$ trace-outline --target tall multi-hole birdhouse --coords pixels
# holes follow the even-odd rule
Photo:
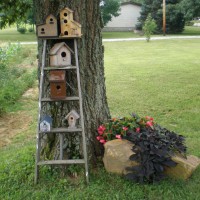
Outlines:
[[[63,8],[65,9],[61,10],[60,15],[60,22],[61,32],[60,37],[81,37],[81,24],[80,24],[77,22],[73,20],[73,12],[72,10],[68,8]]]
[[[49,82],[50,80],[50,97],[53,99],[64,99],[66,96],[66,77],[65,70],[54,70],[50,71]]]
[[[71,53],[74,53],[70,48],[65,42],[60,42],[62,43],[57,43],[51,48],[50,53],[50,66],[62,66],[60,67],[64,66],[71,65]]]
[[[38,37],[54,37],[58,36],[58,25],[56,17],[53,15],[51,14],[47,16],[46,19],[46,23],[38,25],[37,26],[37,33]]]
[[[68,119],[68,128],[76,128],[76,123],[77,119],[81,118],[80,117],[78,113],[74,110],[71,110],[70,113],[69,112],[65,118],[67,121]]]
[[[40,123],[40,131],[43,132],[47,132],[51,131],[52,125],[52,118],[49,116],[47,115],[43,117]]]

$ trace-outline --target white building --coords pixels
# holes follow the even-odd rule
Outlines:
[[[140,17],[141,5],[142,4],[130,2],[123,2],[125,3],[121,3],[121,8],[120,15],[116,17],[112,17],[112,20],[105,26],[103,30],[106,31],[130,31],[134,30],[135,26],[136,25],[138,21],[138,17]]]

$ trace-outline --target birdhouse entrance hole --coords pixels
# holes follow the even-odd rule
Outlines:
[[[45,34],[45,29],[43,28],[41,28],[41,34]]]
[[[50,24],[54,24],[53,19],[54,18],[50,18]]]
[[[66,31],[65,30],[64,35],[68,35],[68,31]]]
[[[66,57],[66,52],[62,52],[61,55],[63,58]]]
[[[61,90],[61,86],[59,85],[57,85],[56,88],[57,90]]]
[[[67,15],[67,13],[64,13],[65,18]]]
[[[69,22],[65,19],[64,22],[65,23]]]

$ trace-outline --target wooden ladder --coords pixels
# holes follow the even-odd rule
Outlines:
[[[42,64],[41,68],[39,90],[39,98],[38,119],[38,123],[36,139],[36,153],[35,174],[35,184],[39,183],[38,182],[39,176],[39,166],[44,165],[56,165],[77,164],[84,164],[85,166],[85,172],[86,182],[89,183],[88,165],[87,152],[86,140],[84,126],[84,118],[83,113],[82,98],[80,80],[79,63],[78,58],[77,41],[78,40],[74,39],[75,61],[75,66],[55,67],[46,67],[46,55],[47,43],[47,39],[44,39],[43,42]],[[81,127],[77,128],[70,129],[66,128],[53,128],[48,132],[41,132],[40,130],[40,126],[42,111],[42,103],[45,102],[52,102],[55,101],[79,101],[80,115],[80,123]],[[78,96],[67,97],[64,99],[55,100],[50,98],[43,98],[44,76],[44,71],[47,70],[57,70],[55,69],[70,70],[76,70],[78,87]],[[64,160],[63,157],[63,146],[64,140],[63,138],[64,134],[76,133],[80,132],[82,133],[83,151],[83,159],[76,159]],[[59,160],[46,160],[44,161],[40,160],[41,148],[41,143],[43,135],[48,133],[52,133],[59,134],[60,149],[59,156]]]

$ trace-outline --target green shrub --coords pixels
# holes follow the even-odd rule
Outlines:
[[[17,53],[20,53],[21,48],[19,44],[10,44],[4,48],[0,48],[0,71],[1,69],[0,78],[0,86],[1,84],[0,93],[0,115],[2,115],[8,109],[10,105],[14,104],[20,97],[26,89],[27,89],[32,86],[32,85],[36,79],[36,68],[35,70],[31,70],[30,72],[25,69],[18,67],[13,66],[9,66],[9,61],[13,58],[11,57],[16,56]]]
[[[19,27],[17,31],[22,34],[25,34],[27,30],[26,28],[22,27],[20,27],[20,29]]]
[[[152,17],[150,13],[147,17],[147,19],[146,19],[143,27],[142,28],[143,32],[144,30],[144,34],[146,38],[147,42],[149,42],[151,37],[151,36],[156,29],[157,27],[157,26],[155,21]]]
[[[30,33],[34,32],[34,29],[33,28],[29,28],[28,30]]]
[[[186,21],[185,24],[187,26],[193,26],[194,25],[194,21]]]

